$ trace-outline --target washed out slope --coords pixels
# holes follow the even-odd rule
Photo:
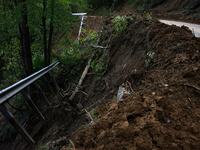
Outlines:
[[[129,82],[135,94],[125,96],[125,100],[121,102],[116,100],[107,104],[98,107],[95,112],[100,118],[87,129],[80,131],[74,140],[76,149],[99,150],[108,149],[118,150],[125,149],[129,150],[140,149],[200,149],[200,128],[199,124],[200,118],[200,102],[199,98],[200,94],[200,57],[199,53],[200,49],[200,39],[195,37],[187,27],[183,27],[169,26],[162,23],[144,18],[137,18],[130,22],[127,30],[122,34],[114,37],[112,26],[108,21],[100,41],[102,46],[104,46],[105,41],[110,41],[109,45],[110,49],[110,59],[105,77],[109,85],[113,85],[117,88],[122,82],[126,83]],[[145,60],[149,59],[147,52],[154,52],[155,56],[149,65],[145,65]]]

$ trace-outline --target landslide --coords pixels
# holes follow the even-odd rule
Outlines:
[[[195,23],[200,23],[200,15],[199,17],[200,9],[200,1],[196,0],[193,1],[189,0],[158,0],[153,4],[149,5],[150,12],[151,11],[154,15],[155,17],[165,19],[170,19],[178,21],[183,21]]]
[[[186,27],[169,26],[156,20],[149,20],[144,17],[136,17],[129,23],[126,31],[122,34],[118,35],[114,35],[114,29],[110,21],[107,21],[101,36],[99,45],[109,47],[109,61],[102,81],[96,90],[91,82],[91,77],[86,79],[86,87],[84,92],[89,93],[88,99],[91,100],[94,95],[98,95],[93,101],[100,100],[106,92],[115,89],[111,93],[116,93],[119,86],[123,83],[128,87],[135,92],[130,95],[125,95],[122,102],[117,101],[105,103],[101,105],[95,110],[95,114],[101,118],[88,126],[79,132],[74,139],[75,147],[78,149],[96,150],[111,149],[115,150],[128,149],[132,150],[137,149],[200,149],[200,125],[200,102],[199,98],[200,94],[200,60],[199,52],[200,48],[200,39],[195,37],[190,30]],[[147,54],[155,52],[152,60]],[[148,66],[144,61],[150,59]],[[103,97],[108,100],[110,98],[105,96]]]
[[[130,0],[126,2],[119,11],[114,14],[116,16],[120,14],[121,15],[131,14],[136,12],[141,13],[152,13],[152,14],[155,18],[162,19],[167,19],[171,20],[188,22],[200,24],[200,1],[196,0],[193,1],[189,0],[157,0],[153,1],[149,0],[142,0],[137,2],[133,0]]]

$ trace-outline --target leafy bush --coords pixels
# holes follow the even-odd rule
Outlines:
[[[153,20],[152,13],[146,13],[146,18],[149,20]]]
[[[84,28],[82,31],[82,33],[87,34],[87,37],[83,39],[80,38],[80,43],[82,44],[88,41],[91,43],[89,44],[95,44],[98,37],[98,33],[92,30],[89,30],[88,34],[87,32]]]
[[[71,47],[69,48],[65,47],[61,48],[60,49],[58,52],[52,51],[52,53],[51,55],[53,60],[57,60],[66,67],[69,71],[69,73],[67,75],[66,80],[65,82],[69,81],[71,82],[75,81],[76,83],[78,80],[78,75],[80,74],[81,64],[83,63],[84,59],[84,57],[83,57],[85,53],[88,53],[88,51],[85,51],[81,50],[81,46],[76,43],[71,43]]]
[[[6,46],[1,49],[0,53],[1,61],[5,63],[2,66],[2,68],[0,68],[3,74],[3,78],[5,79],[4,85],[0,85],[0,88],[5,88],[5,87],[10,85],[18,81],[18,79],[22,78],[23,74],[22,63],[21,58],[20,54],[21,55],[19,44],[21,42],[16,38],[15,38],[10,41],[10,42],[6,44]]]
[[[115,17],[111,22],[115,25],[114,26],[115,34],[119,34],[123,33],[126,29],[128,24],[128,18],[129,20],[133,20],[133,18],[132,17],[120,16]]]
[[[95,72],[95,75],[99,74],[97,73],[102,73],[103,71],[103,69],[106,63],[108,58],[108,54],[107,51],[104,51],[104,52],[100,59],[97,57],[93,60],[91,64],[91,68],[93,68]]]
[[[44,56],[42,54],[36,53],[32,60],[33,64],[33,70],[34,72],[38,71],[44,67]]]

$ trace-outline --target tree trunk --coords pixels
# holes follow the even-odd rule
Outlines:
[[[26,75],[25,70],[25,57],[23,47],[23,36],[22,29],[20,23],[18,25],[19,32],[20,46],[20,50],[21,48],[20,53],[20,57],[23,68],[24,75],[25,73]],[[17,0],[14,0],[15,7],[17,7],[18,3],[17,5]]]
[[[47,55],[47,50],[46,35],[46,18],[45,14],[46,8],[46,0],[43,0],[43,15],[42,19],[43,23],[43,41],[44,55],[44,60],[45,66],[48,66],[47,59],[48,53]]]
[[[5,11],[6,13],[5,5],[5,1],[3,0],[3,4],[4,14],[4,18],[6,21],[6,14]]]
[[[50,64],[50,60],[51,48],[52,43],[53,31],[53,26],[54,12],[54,6],[55,0],[51,0],[51,11],[50,26],[49,38],[48,45],[47,60],[47,64],[49,65]]]
[[[22,43],[23,47],[25,64],[25,70],[26,76],[28,76],[32,74],[33,73],[33,69],[31,53],[30,44],[29,29],[28,22],[27,11],[27,7],[26,0],[19,0],[19,3],[21,3],[23,7],[22,6],[21,13],[21,26],[22,30],[23,44]]]

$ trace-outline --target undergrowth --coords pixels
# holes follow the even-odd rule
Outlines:
[[[118,16],[116,17],[111,21],[114,25],[115,34],[118,35],[116,34],[121,34],[127,29],[128,21],[131,20],[129,21],[133,20],[133,19],[132,15],[131,17],[122,16]]]
[[[82,57],[87,54],[87,55],[91,55],[90,51],[83,51],[81,48],[81,46],[75,43],[72,43],[70,48],[64,47],[60,48],[57,52],[53,51],[52,53],[52,57],[56,60],[57,60],[68,69],[68,73],[66,77],[65,83],[68,82],[72,83],[73,82],[78,82],[78,76],[80,73],[81,65],[87,57]]]
[[[95,115],[94,114],[95,109],[99,106],[97,106],[94,108],[89,112],[91,116],[95,121],[99,119],[99,116]]]
[[[145,67],[148,67],[150,66],[154,63],[155,59],[154,61],[155,57],[155,52],[151,52],[151,51],[147,53],[147,59],[145,61]]]

